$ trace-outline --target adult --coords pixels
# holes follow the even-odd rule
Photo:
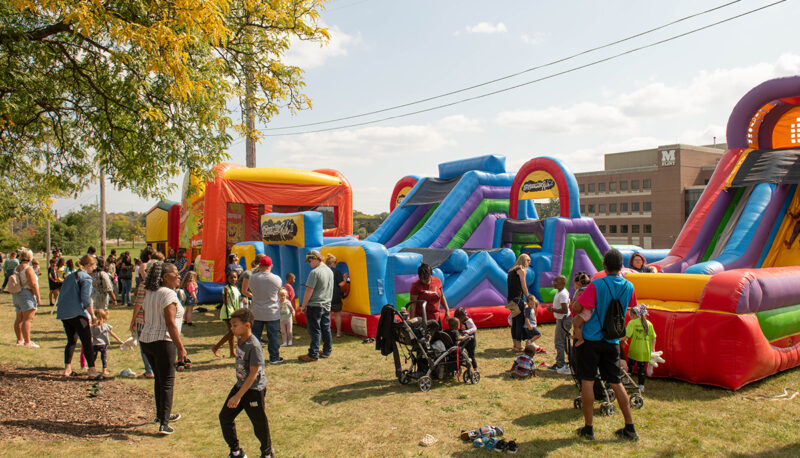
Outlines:
[[[182,279],[188,271],[188,260],[186,256],[186,248],[179,248],[177,252],[177,256],[175,260],[174,264],[178,270],[179,275]]]
[[[244,270],[242,266],[239,263],[239,259],[238,254],[232,253],[228,255],[228,263],[225,268],[225,274],[232,270],[236,271],[237,275],[241,276]]]
[[[342,337],[342,331],[341,324],[342,320],[341,313],[343,305],[343,288],[349,280],[341,271],[336,268],[337,264],[337,258],[330,254],[327,255],[325,263],[332,271],[334,280],[333,283],[333,289],[331,301],[331,313],[332,311],[336,330],[336,337]]]
[[[280,305],[278,301],[278,293],[282,286],[281,278],[271,272],[273,264],[269,256],[260,257],[259,265],[242,286],[242,294],[252,300],[250,307],[255,319],[252,329],[253,334],[261,341],[262,330],[266,328],[269,359],[271,364],[280,364],[284,362],[279,353],[280,343]]]
[[[92,281],[91,274],[95,269],[97,261],[93,255],[85,254],[79,259],[78,269],[66,276],[62,285],[57,308],[57,319],[61,320],[67,337],[64,358],[64,375],[68,377],[78,375],[71,368],[72,359],[78,339],[80,339],[88,369],[87,374],[90,379],[99,379],[103,377],[95,370],[95,363],[96,355],[93,349],[93,341],[91,331],[91,324],[95,317],[94,311],[91,299],[92,293]]]
[[[118,259],[116,255],[116,250],[112,250],[110,255],[106,258],[105,267],[105,271],[108,275],[113,286],[115,294],[119,293],[118,277],[117,272],[117,263]]]
[[[134,266],[129,252],[126,251],[122,253],[118,262],[118,267],[119,287],[121,304],[124,306],[132,306],[131,297],[131,291]]]
[[[310,341],[308,353],[299,356],[299,360],[306,362],[317,361],[319,357],[328,358],[332,351],[332,340],[330,326],[330,317],[331,301],[333,290],[333,271],[323,264],[323,258],[319,251],[311,250],[306,256],[306,262],[310,265],[311,269],[306,280],[304,296],[301,306],[301,312],[305,314]],[[321,338],[323,345],[322,353],[318,352]]]
[[[87,253],[85,253],[95,257],[96,257],[96,249],[94,246],[89,246],[87,249]]]
[[[426,301],[425,312],[428,321],[435,321],[440,322],[439,317],[439,311],[440,307],[444,309],[444,319],[449,318],[449,308],[445,297],[443,293],[443,287],[440,279],[432,274],[432,269],[430,265],[422,262],[418,268],[418,280],[412,284],[410,292],[410,304],[409,316],[414,317],[422,317],[422,304],[414,301],[421,300]]]
[[[527,301],[531,299],[532,295],[528,291],[526,278],[527,274],[527,270],[531,261],[528,254],[522,253],[518,257],[515,263],[508,272],[507,279],[507,301],[516,303],[519,308],[520,312],[524,311]],[[524,313],[520,313],[516,316],[512,317],[511,326],[511,335],[513,344],[512,349],[516,352],[520,352],[524,351],[522,341],[525,340],[525,318]]]
[[[245,289],[249,289],[249,278],[256,269],[260,267],[260,260],[266,255],[262,254],[256,254],[250,266],[250,269],[245,270],[242,274],[237,277],[237,287],[242,294],[243,307],[249,308],[252,295],[244,295]]]
[[[112,281],[110,276],[106,270],[107,265],[103,258],[98,258],[94,272],[92,273],[93,287],[93,292],[92,296],[93,306],[95,310],[102,309],[107,310],[109,303],[109,297],[111,298],[114,305],[116,305],[116,298],[114,294]]]
[[[7,284],[10,277],[14,272],[14,271],[19,264],[19,260],[17,258],[17,252],[12,250],[9,254],[7,259],[3,263],[4,279],[1,290],[5,290]]]
[[[594,280],[581,295],[573,306],[573,313],[578,314],[585,309],[592,312],[591,316],[582,327],[584,343],[575,348],[577,363],[576,372],[581,384],[581,395],[585,425],[577,431],[580,436],[589,440],[594,440],[593,425],[594,390],[595,379],[598,369],[602,378],[611,385],[625,421],[625,427],[614,432],[617,437],[629,440],[639,440],[634,427],[627,391],[622,383],[623,375],[620,354],[619,339],[605,339],[602,330],[611,300],[618,299],[623,308],[623,313],[627,313],[627,309],[636,305],[636,299],[632,283],[620,275],[623,264],[622,254],[617,249],[610,249],[604,256],[603,262],[606,274],[604,278]]]
[[[32,265],[33,256],[30,249],[24,248],[20,250],[19,259],[19,264],[12,273],[18,276],[21,288],[20,292],[12,294],[13,302],[16,314],[14,328],[17,340],[16,344],[22,346],[29,348],[39,348],[38,345],[31,341],[30,334],[33,319],[38,307],[41,302],[39,293],[38,280],[37,276]]]
[[[154,393],[156,409],[156,421],[159,425],[158,434],[168,435],[174,432],[169,423],[180,418],[180,414],[172,414],[173,393],[176,362],[184,362],[187,358],[187,353],[181,341],[180,332],[184,311],[175,291],[181,282],[174,264],[154,260],[148,269],[144,285],[146,290],[143,308],[145,320],[139,340],[145,355],[150,362],[154,372]]]
[[[644,255],[635,251],[631,256],[629,263],[629,267],[633,270],[637,272],[644,273],[651,273],[655,271],[655,268],[651,266],[646,266],[647,261]]]
[[[136,275],[137,279],[137,283],[135,297],[133,303],[133,311],[130,326],[130,330],[132,334],[136,334],[138,340],[140,336],[145,323],[143,306],[146,293],[144,285],[144,280],[147,270],[147,266],[151,259],[157,255],[156,251],[150,246],[146,246],[140,253],[139,264]],[[140,355],[143,362],[145,373],[139,377],[150,378],[154,378],[153,369],[140,344]]]

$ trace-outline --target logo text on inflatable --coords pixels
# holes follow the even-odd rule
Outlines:
[[[281,244],[299,246],[303,246],[304,240],[304,227],[302,215],[298,214],[297,215],[277,216],[271,216],[263,215],[261,219],[261,236],[265,244]]]
[[[541,170],[537,170],[530,173],[525,179],[520,189],[519,199],[524,200],[559,197],[556,182],[550,174]]]

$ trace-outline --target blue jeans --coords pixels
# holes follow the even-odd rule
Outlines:
[[[266,328],[267,334],[268,353],[270,362],[274,362],[280,360],[279,350],[280,346],[279,334],[280,332],[280,320],[264,321],[255,320],[252,327],[252,332],[260,342],[264,342],[261,338],[262,333],[262,329]]]
[[[330,311],[327,311],[321,307],[311,306],[313,307],[307,307],[306,312],[307,327],[310,338],[310,344],[308,356],[315,358],[319,358],[319,345],[321,338],[323,345],[322,355],[330,355],[332,351],[332,338],[330,326]]]
[[[131,290],[131,279],[123,279],[119,278],[119,286],[121,299],[121,303],[123,306],[132,304],[130,296]]]

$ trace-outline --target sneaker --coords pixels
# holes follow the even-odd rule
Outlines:
[[[280,346],[283,347],[287,346],[287,343],[285,342],[283,343],[281,343]]]
[[[321,356],[319,357],[324,358],[329,358],[330,356],[330,354],[323,354],[325,353],[319,355]]]
[[[228,454],[228,458],[247,458],[247,456],[244,452],[240,447],[237,451],[231,451],[229,455]]]
[[[31,341],[24,345],[27,348],[39,348],[41,347],[37,344]]]
[[[507,442],[502,439],[498,441],[494,447],[494,450],[498,452],[504,452],[507,448]]]
[[[477,436],[473,441],[473,445],[475,448],[479,448],[483,447],[485,442],[488,438],[481,436]]]
[[[536,349],[536,353],[540,353],[545,354],[548,352],[543,348],[541,347],[537,347]]]
[[[517,453],[518,449],[518,447],[517,443],[513,440],[507,442],[506,451],[508,453],[513,454]]]
[[[170,422],[174,422],[179,420],[182,418],[181,414],[177,413],[175,413],[170,415],[169,420]],[[162,421],[158,418],[154,418],[154,423],[159,423]]]
[[[593,431],[588,431],[586,427],[582,427],[577,429],[577,435],[584,439],[592,441],[595,440],[595,435],[594,437]]]
[[[488,437],[484,442],[484,448],[487,450],[493,450],[497,444],[499,440],[493,437]]]
[[[288,346],[293,346],[293,341],[290,340],[287,345]]]
[[[556,364],[551,365],[553,366],[548,366],[547,365],[546,370],[551,371],[558,371],[556,370],[560,367]]]
[[[270,364],[275,365],[282,364],[284,361],[283,357],[278,359],[273,361],[270,361]]]
[[[638,389],[642,394],[645,390],[645,387],[642,383],[642,385],[638,385]]]
[[[614,433],[617,438],[626,440],[631,441],[638,441],[640,436],[634,431],[630,431],[625,428],[621,428]]]
[[[473,441],[478,437],[479,437],[479,434],[477,430],[462,430],[460,436],[461,440],[462,440],[466,442]]]
[[[162,435],[169,435],[173,433],[174,429],[167,424],[161,424],[158,430],[158,433]]]
[[[318,358],[315,358],[310,356],[306,354],[303,354],[298,357],[299,360],[303,362],[314,362],[318,360]]]
[[[570,368],[566,365],[556,369],[556,373],[558,374],[565,375],[571,375],[572,372],[571,372]]]

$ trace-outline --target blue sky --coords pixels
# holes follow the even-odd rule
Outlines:
[[[790,0],[707,30],[606,62],[496,95],[421,114],[369,125],[326,132],[264,138],[257,148],[257,166],[339,169],[354,187],[354,208],[371,214],[387,210],[394,182],[406,175],[436,176],[439,162],[486,154],[505,154],[509,170],[515,170],[531,157],[546,155],[562,158],[574,172],[602,169],[602,154],[674,143],[705,144],[724,141],[725,124],[733,106],[750,88],[770,78],[800,74],[800,59],[796,20],[800,15],[799,2]],[[285,59],[305,69],[306,93],[313,99],[313,109],[294,114],[281,113],[265,128],[277,128],[324,121],[404,104],[495,79],[615,41],[729,2],[722,1],[646,1],[560,2],[533,0],[483,1],[459,0],[334,0],[321,16],[333,37],[325,48],[315,43],[295,43]],[[374,116],[313,127],[265,131],[272,134],[334,127],[428,108],[537,79],[689,31],[773,3],[768,0],[741,0],[718,10],[617,45],[474,90]],[[108,196],[108,211],[146,211],[155,203],[112,188]],[[62,214],[96,199],[96,185],[74,199],[58,199],[56,207]],[[244,142],[236,138],[230,149],[231,162],[244,164]]]

